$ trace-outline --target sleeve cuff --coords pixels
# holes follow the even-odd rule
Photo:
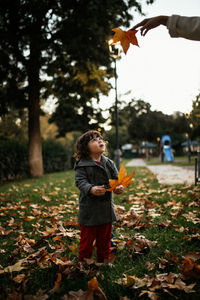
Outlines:
[[[167,22],[167,24],[166,25],[169,31],[170,36],[173,37],[178,37],[177,28],[177,24],[179,17],[179,15],[171,15],[173,16],[169,16]]]

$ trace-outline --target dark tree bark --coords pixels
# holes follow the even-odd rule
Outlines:
[[[29,124],[28,128],[29,132],[29,172],[32,177],[39,177],[43,175],[43,167],[42,150],[42,146],[40,128],[40,81],[39,77],[40,67],[40,55],[41,55],[37,38],[32,37],[30,43],[30,57],[28,69],[29,93],[28,97],[29,99]]]

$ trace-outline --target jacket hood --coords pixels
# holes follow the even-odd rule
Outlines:
[[[91,159],[86,159],[88,160],[84,159],[86,160],[80,160],[75,162],[74,167],[75,170],[80,167],[92,166],[96,166],[96,165],[95,161]],[[101,157],[101,163],[102,161],[103,165],[106,165],[106,163],[108,160],[108,158],[103,155]]]

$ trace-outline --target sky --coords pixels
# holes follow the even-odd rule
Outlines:
[[[129,101],[133,98],[140,99],[150,103],[153,110],[159,110],[167,114],[171,114],[177,111],[186,112],[190,112],[192,107],[192,101],[200,91],[200,41],[193,41],[181,38],[171,38],[166,27],[162,25],[148,32],[146,36],[142,37],[139,32],[136,33],[140,47],[131,45],[126,55],[122,53],[120,61],[117,61],[118,87],[118,92],[119,98]],[[131,27],[146,18],[161,15],[168,15],[177,14],[185,16],[200,16],[200,0],[155,0],[155,3],[151,5],[146,5],[145,1],[141,1],[143,4],[143,10],[146,15],[144,17],[140,15],[133,10],[134,19],[131,23]],[[105,109],[113,105],[115,97],[113,89],[107,97],[101,97],[100,106]],[[122,96],[128,91],[132,92],[128,96]],[[114,86],[114,81],[111,82]]]
[[[118,85],[118,92],[119,98],[128,101],[134,98],[143,100],[150,103],[152,110],[159,110],[167,114],[172,114],[176,111],[187,113],[191,111],[192,105],[192,101],[200,91],[200,41],[193,41],[181,38],[171,38],[166,27],[162,25],[150,31],[143,38],[138,30],[137,36],[140,47],[131,45],[126,55],[121,52],[121,58],[117,63]],[[155,0],[155,3],[151,5],[146,5],[145,0],[140,0],[143,5],[143,10],[146,15],[144,17],[132,10],[133,18],[130,28],[145,18],[160,15],[168,15],[177,14],[185,16],[200,16],[200,0]],[[114,90],[112,89],[107,97],[102,96],[99,105],[101,108],[106,110],[114,104],[115,98]],[[44,104],[46,108],[50,113],[55,107],[51,99]],[[130,95],[122,96],[129,91]],[[110,81],[114,85],[114,79]],[[108,115],[108,110],[104,115]]]

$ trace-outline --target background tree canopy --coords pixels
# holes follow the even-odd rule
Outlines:
[[[112,33],[112,28],[124,26],[128,28],[133,16],[131,12],[136,11],[142,14],[142,8],[139,0],[101,0],[35,0],[31,1],[25,0],[0,0],[0,36],[1,40],[0,49],[0,139],[16,139],[22,143],[28,136],[28,163],[31,176],[42,176],[43,170],[42,149],[40,127],[40,117],[43,113],[40,105],[51,96],[58,100],[55,112],[49,118],[51,125],[44,125],[52,128],[45,135],[51,135],[50,131],[57,130],[56,134],[51,134],[60,138],[67,137],[69,141],[65,145],[73,144],[76,136],[81,132],[91,128],[103,127],[105,120],[102,114],[102,110],[93,105],[95,99],[97,103],[102,95],[108,95],[111,88],[110,79],[114,74],[108,49],[107,41]],[[200,107],[199,94],[193,102],[193,109],[187,121],[183,115],[179,113],[169,116],[157,111],[152,111],[150,104],[140,100],[134,100],[127,104],[123,104],[119,107],[120,115],[120,141],[121,145],[127,142],[137,142],[145,140],[153,141],[164,133],[169,133],[172,137],[173,143],[180,145],[184,138],[184,134],[188,132],[194,138],[199,136]],[[112,130],[106,134],[114,149],[114,116],[113,111],[111,107],[110,115]],[[150,4],[154,1],[145,1]]]
[[[39,116],[41,99],[47,99],[51,94],[58,99],[57,109],[50,120],[57,123],[61,137],[65,132],[82,127],[83,130],[92,118],[97,122],[104,122],[100,111],[93,109],[91,102],[94,97],[98,100],[100,94],[107,94],[110,88],[108,80],[112,75],[111,61],[108,51],[106,41],[113,27],[124,26],[128,27],[132,16],[129,9],[133,7],[142,14],[141,1],[131,0],[95,0],[31,0],[0,0],[0,36],[1,40],[0,51],[0,114],[5,115],[12,109],[28,109],[29,162],[30,173],[33,177],[43,175],[42,151]],[[152,3],[152,0],[146,3]]]
[[[172,139],[173,146],[176,150],[181,147],[181,143],[185,140],[185,135],[188,131],[188,122],[183,113],[177,112],[172,115],[167,115],[160,111],[153,111],[150,104],[140,99],[138,100],[133,99],[128,103],[120,100],[119,111],[119,123],[120,145],[121,146],[126,143],[131,143],[138,144],[142,141],[157,142],[157,138],[165,134],[169,134]],[[111,119],[110,125],[112,126],[113,130],[111,130],[112,134],[107,133],[108,138],[111,142],[114,148],[114,139],[110,136],[114,134],[115,118],[114,107],[110,109]]]

